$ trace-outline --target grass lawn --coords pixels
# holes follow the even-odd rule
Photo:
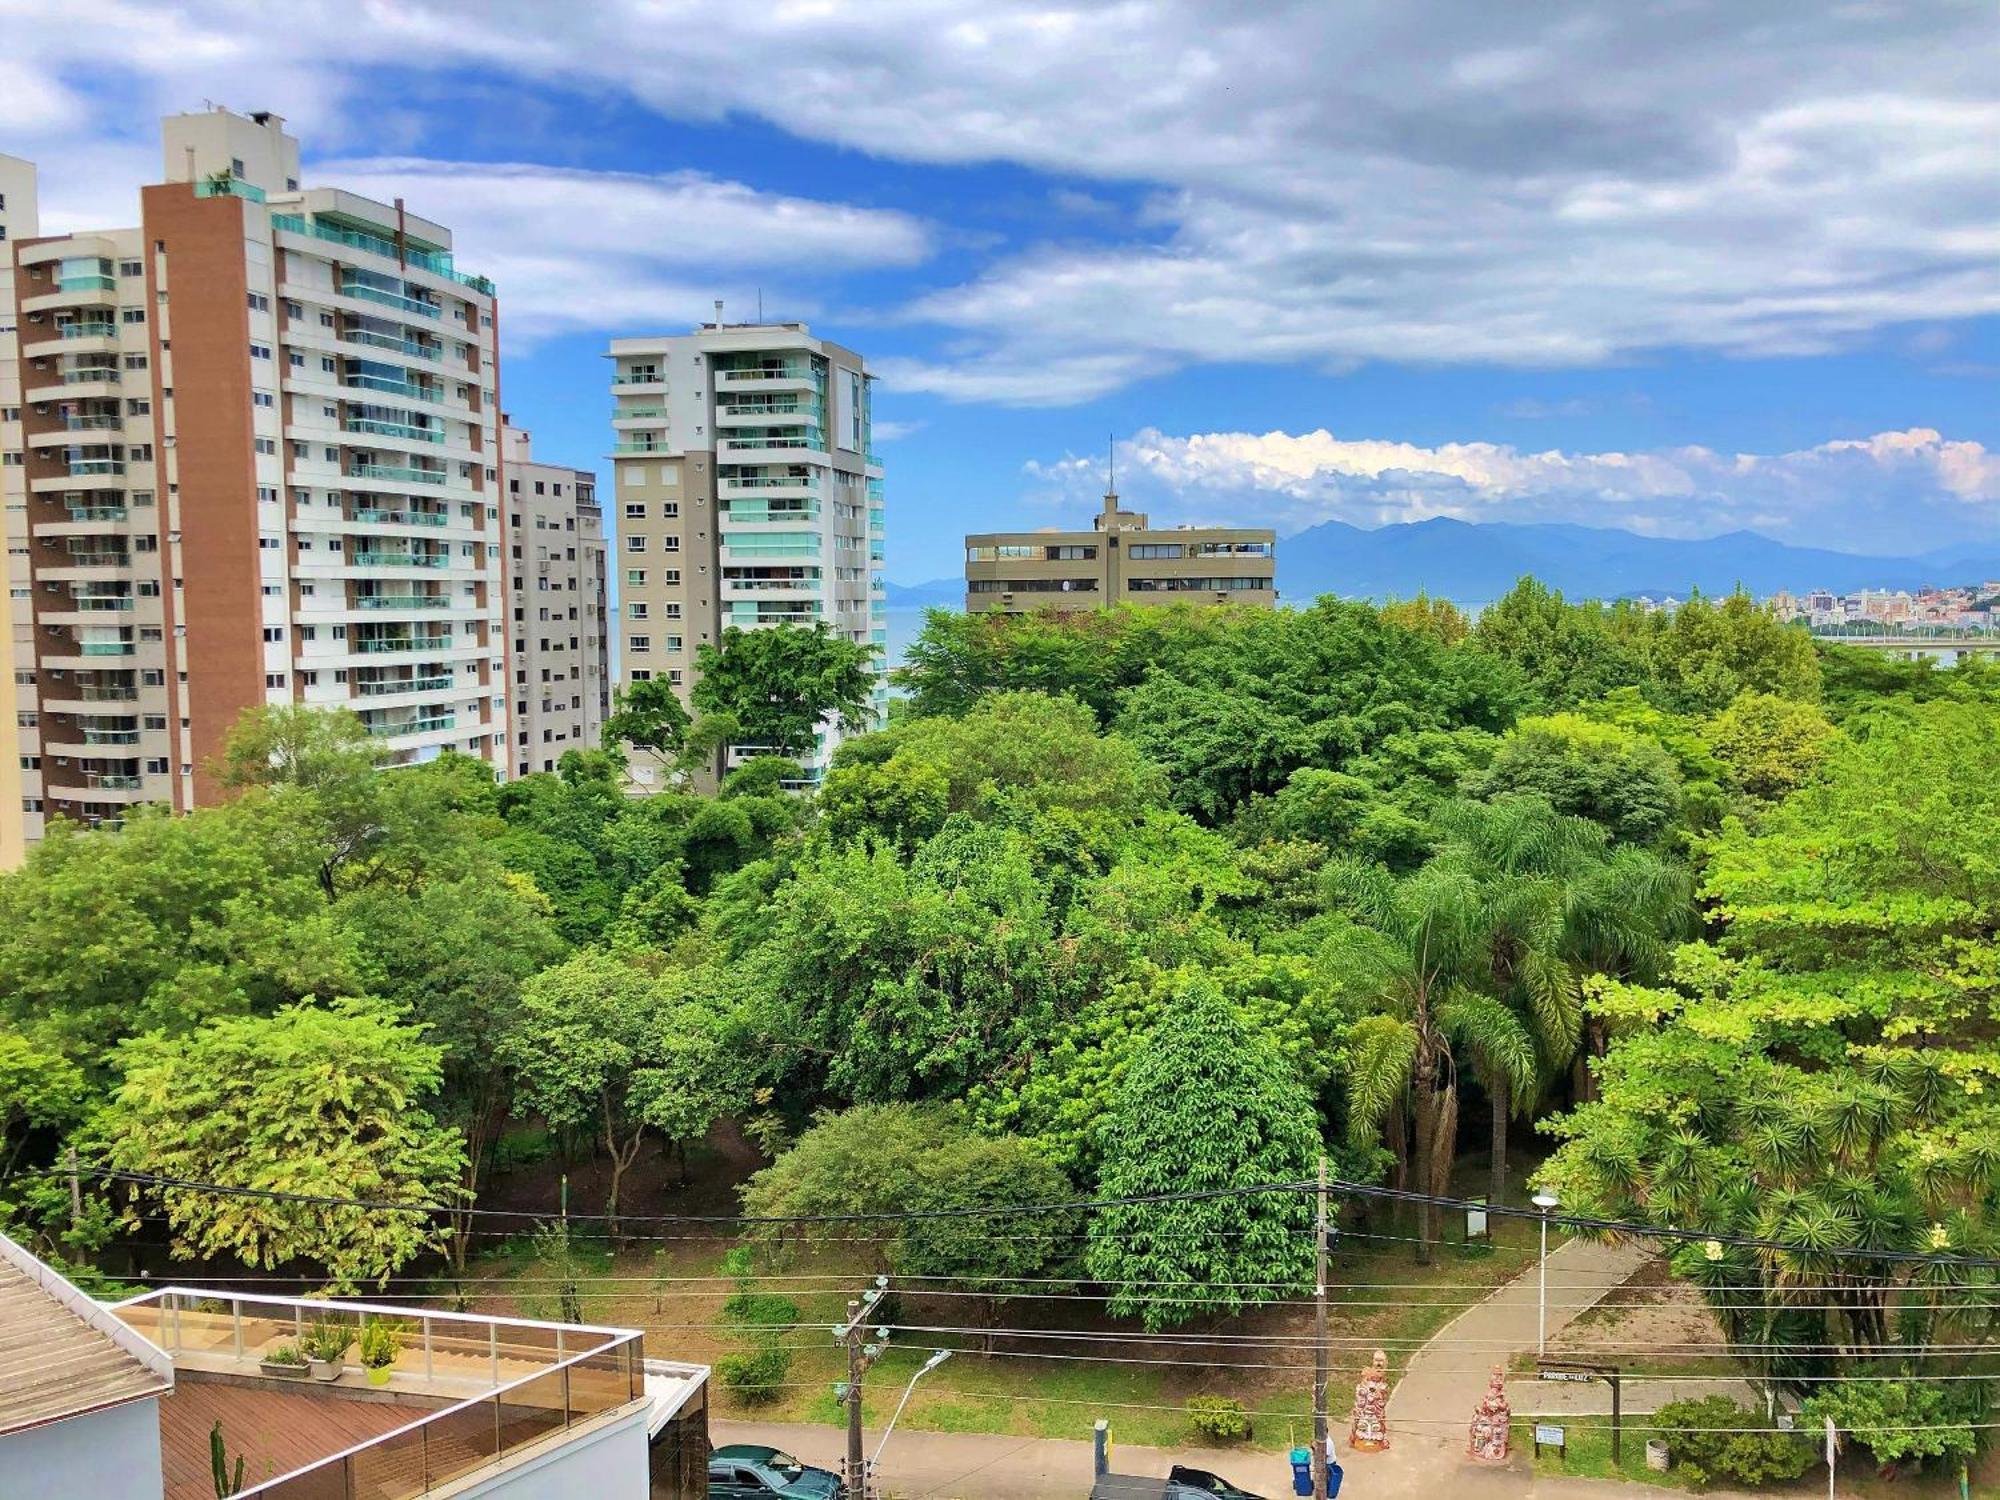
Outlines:
[[[1311,1308],[1303,1299],[1150,1339],[1110,1342],[1071,1337],[1002,1341],[1002,1347],[1035,1353],[977,1353],[978,1338],[901,1328],[868,1377],[871,1419],[879,1421],[933,1346],[964,1350],[920,1383],[901,1420],[911,1428],[1087,1439],[1098,1416],[1107,1418],[1121,1443],[1184,1446],[1192,1436],[1182,1404],[1194,1395],[1234,1396],[1250,1411],[1259,1447],[1306,1441],[1310,1428]],[[1358,1373],[1378,1343],[1399,1368],[1422,1342],[1491,1288],[1533,1263],[1534,1225],[1503,1219],[1493,1245],[1440,1244],[1431,1266],[1415,1265],[1408,1223],[1378,1215],[1368,1234],[1345,1234],[1331,1270],[1332,1410],[1344,1414]],[[717,1278],[729,1239],[693,1237],[592,1256],[581,1302],[585,1320],[645,1328],[649,1354],[711,1363],[752,1346],[743,1331],[718,1322],[719,1307],[735,1286]],[[845,1358],[828,1331],[876,1270],[866,1246],[835,1245],[796,1254],[783,1277],[758,1281],[755,1290],[792,1298],[799,1326],[778,1336],[791,1352],[790,1369],[774,1399],[752,1406],[716,1382],[714,1415],[826,1424],[840,1420],[832,1388],[845,1374]],[[1105,1319],[1094,1302],[903,1295],[886,1320],[902,1325],[966,1329],[990,1320],[1073,1335],[1110,1330],[1139,1333],[1138,1324]],[[547,1316],[557,1313],[554,1291],[526,1243],[515,1242],[475,1266],[481,1310]],[[1285,1338],[1281,1347],[1192,1346],[1175,1340],[1233,1333]]]

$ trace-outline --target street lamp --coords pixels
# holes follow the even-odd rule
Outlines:
[[[913,1374],[884,1432],[874,1455],[869,1461],[868,1468],[871,1475],[877,1464],[896,1423],[920,1379],[946,1361],[954,1351],[950,1349],[939,1349]],[[861,1500],[861,1497],[850,1497],[850,1500]]]
[[[1540,1285],[1538,1309],[1538,1358],[1546,1354],[1546,1342],[1548,1227],[1550,1211],[1559,1206],[1558,1196],[1546,1190],[1534,1194],[1530,1200],[1541,1212],[1540,1245]]]

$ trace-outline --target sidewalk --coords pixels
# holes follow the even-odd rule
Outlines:
[[[1087,1500],[1093,1476],[1092,1444],[1076,1440],[912,1431],[899,1427],[888,1444],[878,1475],[882,1493],[898,1500]],[[1342,1500],[1501,1500],[1505,1497],[1544,1497],[1548,1500],[1598,1500],[1658,1493],[1615,1482],[1537,1477],[1520,1458],[1501,1470],[1448,1460],[1437,1444],[1408,1441],[1398,1433],[1397,1448],[1378,1454],[1340,1454],[1347,1475]],[[1291,1495],[1291,1473],[1283,1450],[1262,1446],[1225,1450],[1161,1449],[1116,1445],[1112,1464],[1120,1472],[1163,1477],[1173,1462],[1207,1469],[1254,1493],[1277,1500]],[[806,1462],[839,1471],[845,1447],[845,1430],[831,1426],[715,1420],[711,1423],[714,1443],[753,1442],[780,1447]],[[880,1431],[869,1431],[863,1451],[873,1453]]]

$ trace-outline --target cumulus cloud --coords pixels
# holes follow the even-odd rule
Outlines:
[[[1133,0],[1053,8],[1041,0],[872,0],[867,6],[628,0],[578,6],[495,0],[472,25],[446,0],[298,0],[279,8],[193,0],[169,8],[105,0],[85,28],[59,0],[0,0],[15,97],[48,97],[57,116],[77,79],[125,78],[134,98],[186,106],[202,95],[280,105],[326,147],[381,150],[388,115],[409,108],[409,77],[467,68],[625,98],[677,120],[759,118],[802,138],[905,162],[1019,164],[1073,181],[1137,186],[1148,202],[1137,223],[1105,222],[1095,244],[1017,244],[906,310],[937,331],[938,352],[903,364],[898,382],[952,399],[1034,404],[1076,402],[1191,363],[1256,361],[1340,370],[1375,361],[1550,367],[1603,364],[1676,348],[1755,357],[1843,350],[1904,323],[1937,326],[2000,311],[2000,181],[1990,168],[2000,124],[2000,11],[1950,0],[1822,6],[1776,0],[1648,7],[1570,0],[1524,8],[1474,0],[1390,0],[1221,6],[1210,0]]]
[[[1199,522],[1252,516],[1288,531],[1335,519],[1367,527],[1444,516],[1468,521],[1573,522],[1685,538],[1747,528],[1793,542],[1895,552],[1962,539],[1989,535],[2000,501],[2000,453],[1926,429],[1886,432],[1777,454],[1723,453],[1699,447],[1630,452],[1527,451],[1505,444],[1466,441],[1429,447],[1388,440],[1339,438],[1328,431],[1169,435],[1149,428],[1117,445],[1119,482],[1129,501],[1149,506],[1164,519]],[[1028,475],[1044,500],[1079,511],[1102,485],[1102,460],[1092,455],[1029,464]]]

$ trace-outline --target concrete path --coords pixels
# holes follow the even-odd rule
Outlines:
[[[1410,1431],[1460,1444],[1474,1408],[1486,1389],[1490,1368],[1537,1349],[1540,1289],[1539,1266],[1533,1265],[1439,1331],[1412,1359],[1388,1406],[1392,1435]],[[1547,1333],[1551,1340],[1641,1268],[1650,1253],[1635,1242],[1612,1245],[1572,1239],[1549,1252]],[[1605,1383],[1554,1383],[1514,1374],[1507,1385],[1516,1416],[1609,1415],[1610,1391]],[[1647,1414],[1671,1401],[1720,1394],[1747,1405],[1759,1399],[1746,1381],[1721,1379],[1625,1382],[1620,1396],[1627,1416]]]

